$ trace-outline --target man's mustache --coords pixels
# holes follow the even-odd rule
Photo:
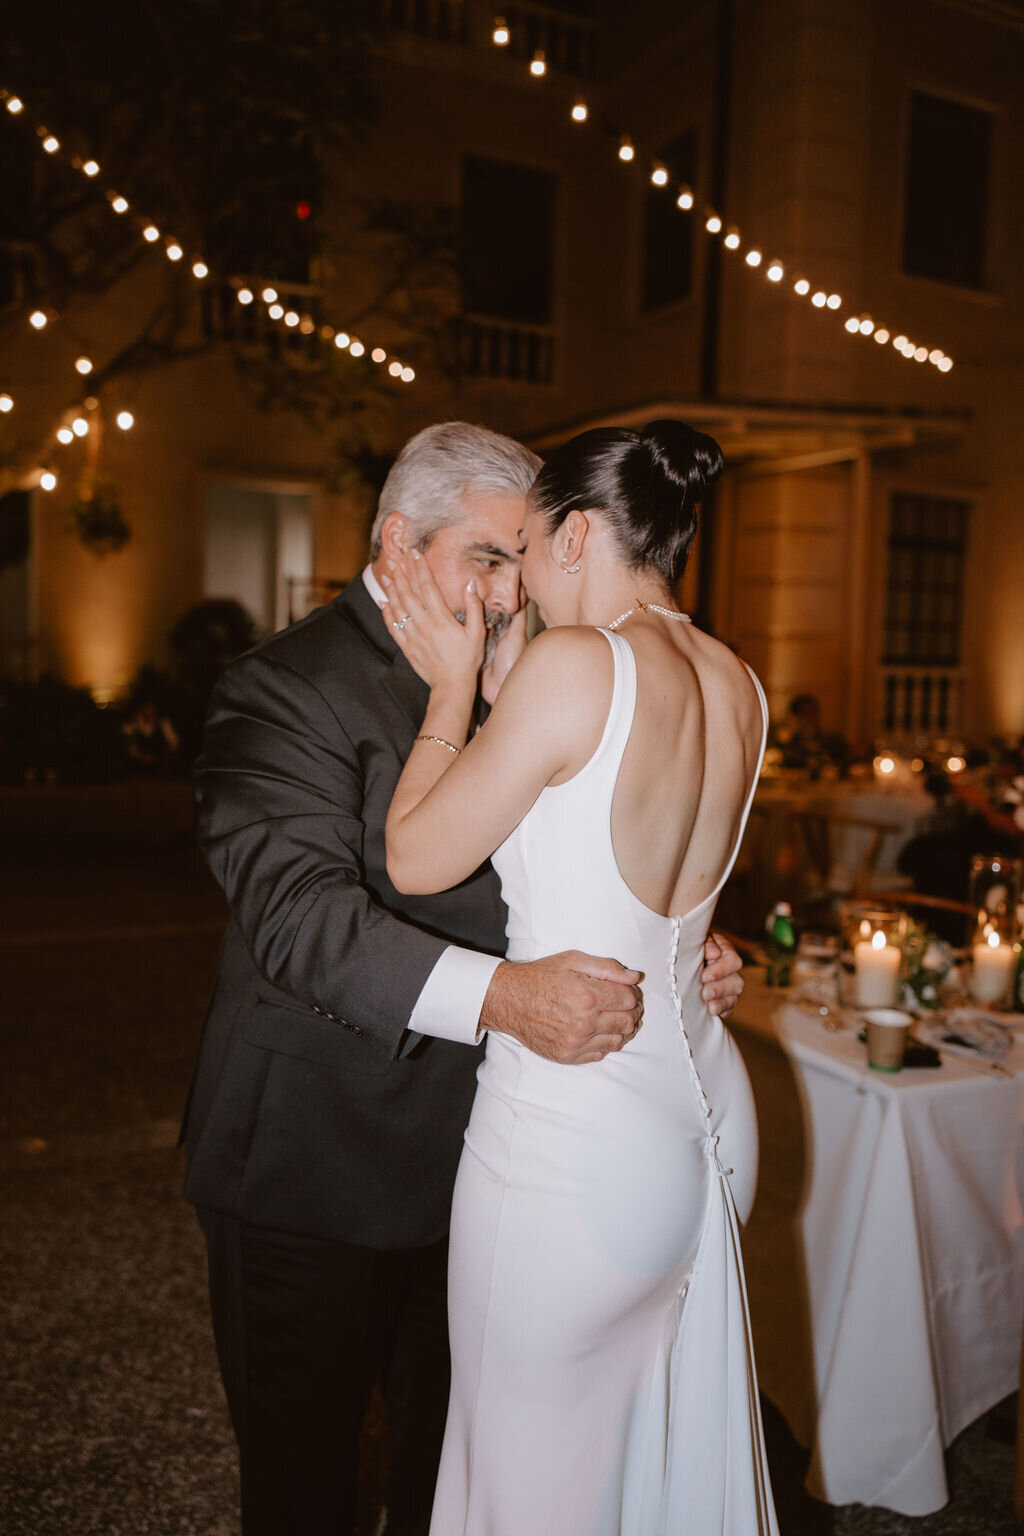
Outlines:
[[[493,659],[498,642],[508,629],[512,621],[513,615],[503,611],[491,611],[485,609],[484,616],[487,635],[485,650],[484,665],[488,666]],[[465,626],[467,615],[465,610],[455,610],[455,618]]]

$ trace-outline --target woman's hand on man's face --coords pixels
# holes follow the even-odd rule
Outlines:
[[[464,593],[465,623],[459,621],[444,600],[425,559],[416,553],[388,559],[381,578],[388,600],[381,611],[399,647],[419,676],[432,688],[451,683],[475,688],[484,657],[486,634],[483,605],[471,580]]]

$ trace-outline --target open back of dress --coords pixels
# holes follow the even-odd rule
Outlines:
[[[644,1026],[623,1050],[594,1065],[564,1068],[535,1056],[504,1035],[490,1035],[455,1191],[449,1280],[453,1389],[430,1536],[777,1536],[764,1455],[738,1230],[753,1204],[757,1158],[756,1119],[745,1068],[727,1031],[699,996],[704,938],[736,849],[710,895],[684,917],[665,917],[639,902],[618,872],[611,836],[611,801],[635,710],[637,668],[626,639],[606,632],[614,657],[614,686],[607,724],[595,755],[571,781],[546,789],[494,858],[509,911],[509,959],[526,960],[572,948],[612,956],[644,971]]]

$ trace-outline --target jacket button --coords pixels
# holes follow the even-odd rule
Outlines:
[[[312,1004],[312,1009],[315,1014],[322,1016],[322,1010],[316,1004]]]

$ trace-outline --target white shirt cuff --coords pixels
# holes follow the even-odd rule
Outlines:
[[[410,1031],[471,1045],[477,1044],[480,1038],[480,1016],[487,991],[500,959],[450,945],[441,955],[423,987],[407,1025]]]

